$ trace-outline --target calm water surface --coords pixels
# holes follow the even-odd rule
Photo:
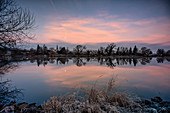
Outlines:
[[[127,92],[133,95],[136,95],[142,98],[150,98],[154,96],[159,96],[166,100],[170,100],[170,64],[169,59],[148,58],[132,59],[112,59],[106,58],[108,59],[94,58],[93,59],[87,58],[69,58],[71,59],[63,58],[55,58],[51,59],[35,59],[27,61],[17,62],[9,62],[2,65],[1,67],[10,66],[16,67],[14,69],[2,70],[5,74],[0,73],[1,81],[7,80],[11,80],[11,84],[17,88],[22,90],[23,95],[21,99],[20,97],[17,101],[21,102],[25,101],[30,103],[35,101],[37,104],[41,104],[52,96],[65,95],[75,91],[80,88],[87,88],[92,87],[97,80],[96,87],[104,88],[109,80],[109,79],[114,78],[115,80],[115,90],[119,92]]]

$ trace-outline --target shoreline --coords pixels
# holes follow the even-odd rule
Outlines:
[[[22,60],[20,59],[24,60],[28,60],[32,59],[36,58],[34,59],[39,58],[137,58],[135,59],[144,58],[162,58],[165,59],[163,58],[168,59],[170,58],[170,56],[166,56],[162,57],[158,56],[133,56],[135,55],[129,56],[121,56],[117,55],[113,56],[62,56],[64,55],[54,56],[41,55],[29,56],[18,55],[16,56],[9,56],[3,57],[5,56],[1,57],[0,56],[0,61],[7,60]]]
[[[19,103],[17,105],[16,101],[13,101],[8,104],[5,105],[5,104],[0,103],[0,112],[13,112],[36,113],[41,113],[53,111],[55,113],[62,112],[66,113],[67,112],[77,112],[81,113],[87,111],[85,112],[90,113],[94,111],[99,112],[104,112],[102,113],[108,112],[112,112],[121,113],[125,112],[129,113],[134,112],[140,113],[138,112],[155,113],[169,113],[170,111],[170,101],[166,101],[159,97],[154,97],[150,99],[132,100],[129,98],[121,95],[120,97],[118,94],[117,100],[117,104],[109,102],[99,102],[95,101],[91,102],[88,100],[83,101],[85,102],[78,101],[80,100],[75,99],[73,95],[71,95],[64,99],[61,97],[51,97],[50,100],[45,103],[41,105],[36,105],[36,103],[29,103],[25,102]]]

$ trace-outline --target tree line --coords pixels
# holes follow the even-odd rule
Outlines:
[[[166,56],[170,56],[170,50],[166,51],[163,49],[157,49],[156,53],[153,53],[152,50],[146,47],[143,47],[139,49],[136,45],[133,47],[127,48],[129,47],[116,47],[116,44],[114,43],[110,43],[112,44],[109,44],[105,47],[100,47],[99,49],[95,50],[91,50],[87,49],[87,47],[83,45],[78,45],[76,46],[71,50],[70,51],[68,47],[60,47],[57,45],[56,44],[56,48],[49,48],[44,44],[42,47],[38,44],[36,49],[31,48],[30,50],[30,54],[33,55],[42,55],[59,56],[159,56],[161,57]]]

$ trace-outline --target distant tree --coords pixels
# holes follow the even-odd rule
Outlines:
[[[170,56],[170,51],[169,49],[166,53],[166,56]]]
[[[78,55],[79,55],[83,53],[83,50],[87,49],[85,48],[87,47],[82,45],[78,45],[72,50]]]
[[[120,50],[118,46],[116,53],[118,55],[120,55]]]
[[[132,53],[132,48],[130,47],[129,52],[130,56]]]
[[[115,62],[114,64],[111,58],[106,58],[105,61],[107,66],[111,67],[109,68],[114,68],[115,66]]]
[[[97,54],[100,55],[101,55],[101,53],[99,49],[98,48]]]
[[[100,47],[99,52],[100,50],[100,55],[104,55],[104,52],[105,48],[104,47]]]
[[[84,60],[80,58],[75,58],[74,60],[73,58],[73,64],[74,62],[77,66],[81,67],[79,66],[82,66],[86,65],[86,62],[82,61]]]
[[[135,58],[133,58],[133,62],[134,66],[136,66],[138,62],[139,61]]]
[[[43,48],[43,54],[47,55],[48,53],[48,49],[46,45],[44,43]]]
[[[127,46],[126,48],[125,46],[124,55],[128,55],[129,53]]]
[[[113,50],[116,46],[114,43],[109,44],[106,48],[105,51],[109,57],[112,53],[113,51]]]
[[[56,53],[58,53],[59,49],[57,44],[56,47]]]
[[[60,54],[67,54],[67,51],[65,47],[63,47],[60,49],[61,50],[57,52]]]
[[[138,49],[135,44],[133,51],[133,54],[136,55],[137,55],[138,51]]]
[[[119,50],[119,54],[122,55],[128,55],[128,48],[126,47],[120,47]]]
[[[125,55],[126,53],[126,48],[124,46],[122,50],[122,55]]]
[[[51,51],[49,52],[50,56],[53,56],[57,53],[53,50],[49,50]]]
[[[152,51],[146,47],[142,47],[141,49],[142,55],[147,56],[152,53]]]
[[[157,51],[157,55],[160,56],[164,56],[165,54],[165,53],[164,49],[158,49]]]
[[[38,43],[37,47],[37,51],[36,49],[37,56],[40,52],[40,47]]]
[[[150,49],[150,54],[154,54],[153,53]]]
[[[32,39],[33,37],[29,32],[29,30],[33,28],[34,24],[34,16],[30,14],[30,11],[17,6],[17,4],[13,1],[15,0],[0,0],[0,46],[10,47],[14,47],[17,43],[22,43],[28,39]]]
[[[159,58],[159,57],[155,60],[157,60],[157,63],[163,63],[164,62],[164,58]]]
[[[32,47],[30,50],[30,55],[35,55],[36,53],[36,49],[35,51]]]
[[[90,52],[91,51],[87,50],[87,55],[90,56]]]

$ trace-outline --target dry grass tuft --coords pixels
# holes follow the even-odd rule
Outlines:
[[[93,87],[88,91],[87,92],[87,96],[86,96],[82,99],[85,101],[79,101],[76,97],[77,93],[75,93],[64,98],[62,97],[53,97],[48,101],[42,105],[44,112],[49,113],[69,113],[67,112],[74,113],[106,113],[104,112],[112,113],[129,112],[133,112],[135,111],[140,112],[142,111],[140,105],[136,103],[135,103],[133,99],[128,97],[126,94],[122,93],[117,93],[112,91],[113,87],[115,83],[114,79],[111,79],[108,83],[107,89],[99,90],[98,89]]]

